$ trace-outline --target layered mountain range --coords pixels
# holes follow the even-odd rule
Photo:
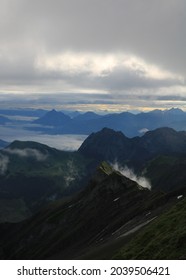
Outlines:
[[[53,134],[83,134],[88,135],[93,132],[97,132],[103,128],[106,127],[116,130],[122,131],[126,136],[131,137],[138,136],[143,134],[147,131],[162,127],[169,127],[173,128],[178,131],[182,130],[186,130],[186,113],[179,109],[172,108],[172,109],[163,111],[159,110],[155,110],[150,112],[144,113],[135,114],[127,112],[108,114],[103,116],[96,114],[92,112],[87,112],[83,114],[76,115],[72,118],[61,112],[53,110],[47,113],[41,117],[33,121],[33,124],[38,125],[41,127],[36,126],[28,129],[33,129],[42,131]]]
[[[1,259],[89,259],[132,258],[151,259],[172,258],[182,259],[186,258],[184,249],[186,244],[185,216],[186,212],[185,204],[186,184],[186,132],[177,132],[170,128],[161,128],[148,132],[141,137],[129,138],[122,133],[105,127],[100,131],[92,134],[87,138],[77,152],[63,152],[35,142],[27,142],[15,141],[0,152],[1,163],[0,168],[0,221]],[[146,188],[143,183],[147,179],[151,187]]]

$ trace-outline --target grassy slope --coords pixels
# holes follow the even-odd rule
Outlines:
[[[186,198],[177,203],[177,204],[168,211],[159,217],[149,225],[145,227],[142,231],[117,253],[114,257],[114,259],[186,259]]]

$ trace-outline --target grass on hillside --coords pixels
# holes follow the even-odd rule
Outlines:
[[[173,207],[168,211],[159,217],[149,225],[146,227],[135,237],[114,256],[114,259],[186,259],[186,198],[180,201]]]

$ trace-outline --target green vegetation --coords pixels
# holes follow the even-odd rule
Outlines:
[[[114,256],[114,259],[186,259],[186,225],[185,221],[186,215],[186,199],[183,199],[174,206],[170,210],[163,214],[147,226],[135,237]]]
[[[99,168],[106,174],[108,175],[112,173],[114,171],[112,167],[111,168],[111,164],[110,166],[107,162],[103,161],[100,166]]]
[[[60,151],[42,144],[34,142],[29,142],[14,141],[8,148],[1,151],[1,156],[7,159],[7,165],[3,172],[0,175],[0,199],[21,199],[25,202],[27,207],[33,212],[35,212],[45,204],[58,198],[67,193],[69,194],[80,189],[85,185],[86,177],[88,173],[87,167],[90,160],[87,160],[77,152],[70,152]]]

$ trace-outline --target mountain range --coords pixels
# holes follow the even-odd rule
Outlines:
[[[176,108],[171,109],[162,111],[160,110],[156,110],[145,113],[143,112],[135,114],[128,112],[116,113],[101,115],[91,112],[81,113],[77,111],[73,112],[69,111],[59,111],[53,110],[49,111],[41,109],[27,109],[23,110],[19,109],[0,110],[0,125],[11,127],[11,125],[15,125],[22,129],[35,131],[53,135],[60,134],[80,134],[89,135],[93,132],[97,132],[105,127],[120,131],[130,138],[143,135],[147,131],[162,127],[169,127],[179,131],[186,130],[186,112]],[[3,138],[2,134],[1,138]]]
[[[113,129],[105,128],[100,131],[96,133],[92,133],[84,142],[79,149],[80,153],[91,158],[106,160],[113,163],[116,161],[123,165],[127,164],[137,170],[142,168],[144,164],[148,161],[159,156],[179,156],[186,155],[186,132],[177,132],[170,128],[160,128],[153,131],[146,132],[144,136],[139,137],[129,138],[125,136],[122,132],[115,132]]]
[[[131,259],[152,259],[171,258],[182,259],[186,258],[184,249],[186,245],[185,209],[186,181],[185,169],[186,165],[186,133],[173,130],[165,127],[149,131],[140,137],[129,138],[122,133],[105,127],[100,131],[89,135],[77,152],[63,152],[39,143],[16,141],[0,151],[1,164],[0,169],[0,254],[2,259]],[[146,188],[143,184],[145,180],[149,181],[151,187]]]
[[[173,108],[171,109],[162,111],[160,110],[155,110],[150,112],[144,113],[134,114],[127,112],[108,114],[103,116],[96,114],[92,112],[87,112],[83,114],[80,114],[72,118],[68,116],[61,112],[58,112],[54,110],[48,112],[43,116],[34,121],[33,120],[33,124],[41,124],[39,130],[52,134],[83,134],[88,135],[93,132],[96,132],[100,130],[105,127],[121,131],[127,136],[130,137],[138,136],[142,135],[149,130],[153,130],[157,128],[164,127],[169,127],[179,131],[182,130],[186,130],[186,113],[179,109]],[[34,129],[38,130],[38,127],[28,128],[34,130]],[[43,127],[41,126],[50,126],[50,128]]]

